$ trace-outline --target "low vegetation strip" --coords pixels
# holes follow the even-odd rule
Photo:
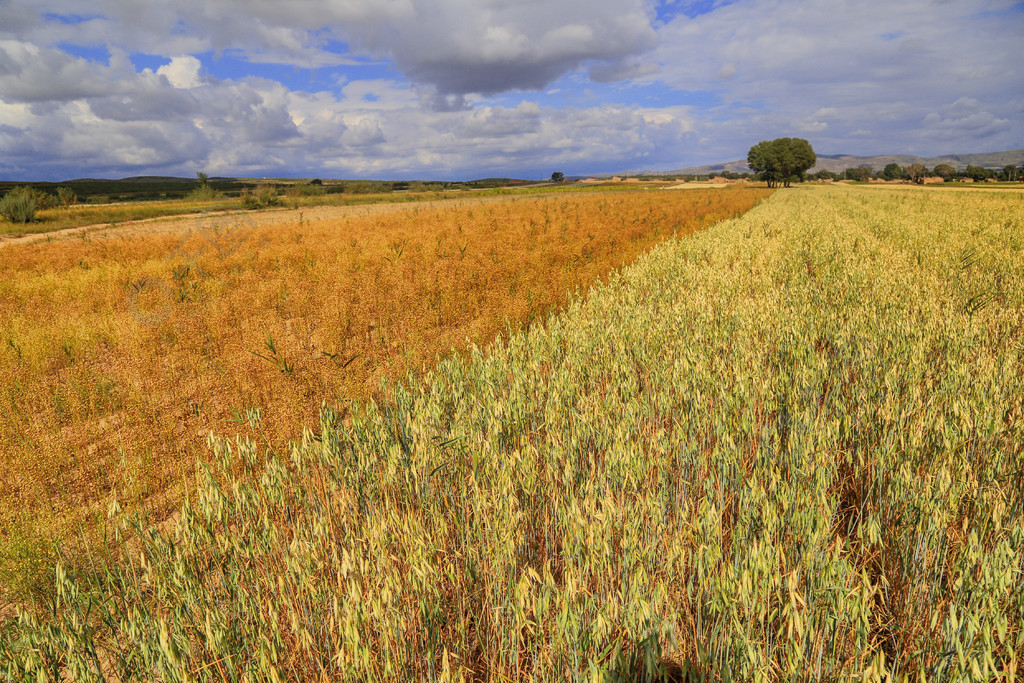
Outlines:
[[[57,595],[47,615],[25,615],[0,648],[8,677],[86,678],[98,671],[127,680],[470,680],[637,680],[702,675],[716,679],[990,680],[1014,676],[1024,644],[1024,222],[1019,197],[863,192],[856,188],[801,188],[775,194],[741,219],[726,221],[692,238],[667,242],[560,314],[481,353],[452,357],[385,403],[368,405],[344,421],[330,410],[290,453],[269,457],[257,442],[210,441],[223,464],[203,472],[173,531],[151,534],[126,565],[84,577],[57,570]]]
[[[157,515],[170,514],[197,458],[206,455],[206,434],[254,436],[265,446],[282,449],[307,426],[316,426],[322,403],[338,406],[382,396],[381,386],[432,364],[435,358],[529,323],[670,235],[683,235],[743,211],[768,194],[767,190],[686,194],[648,192],[591,193],[416,206],[320,221],[322,213],[294,214],[290,222],[257,223],[235,215],[186,222],[180,231],[149,234],[112,231],[109,236],[5,247],[0,276],[0,594],[47,600],[40,581],[69,537],[92,533],[115,492],[126,508],[148,505]],[[261,414],[258,430],[248,420]]]

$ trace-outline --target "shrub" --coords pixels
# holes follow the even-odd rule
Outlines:
[[[260,209],[275,206],[279,206],[281,202],[275,187],[267,185],[256,186],[254,192],[248,188],[243,189],[241,196],[241,200],[243,208],[250,209]]]
[[[62,207],[67,207],[76,204],[78,200],[77,196],[71,188],[66,186],[59,186],[56,191],[57,192],[56,199],[57,203]]]
[[[186,195],[186,199],[195,202],[211,201],[218,198],[219,194],[209,185],[209,176],[204,172],[196,172],[197,182],[196,187]]]
[[[39,192],[30,187],[21,186],[15,188],[6,194],[0,201],[0,215],[15,223],[27,223],[34,220],[36,211],[40,208]]]
[[[200,184],[187,194],[186,199],[196,202],[211,201],[218,198],[218,194],[209,184]]]
[[[54,208],[58,205],[58,200],[56,196],[35,188],[31,188],[31,190],[35,196],[36,200],[36,207],[38,211]]]

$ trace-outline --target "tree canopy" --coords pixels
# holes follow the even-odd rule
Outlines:
[[[865,165],[848,168],[844,173],[846,178],[862,182],[868,181],[873,176],[873,168]]]
[[[898,163],[889,163],[884,168],[881,175],[885,180],[898,180],[903,178],[903,170]]]
[[[747,161],[750,168],[772,187],[782,184],[787,187],[794,181],[803,181],[806,171],[816,164],[816,156],[809,142],[800,138],[779,138],[769,141],[762,141],[753,146],[748,153]]]
[[[968,165],[964,172],[964,176],[971,178],[976,181],[980,182],[994,176],[994,173],[990,170],[986,168],[972,165]]]

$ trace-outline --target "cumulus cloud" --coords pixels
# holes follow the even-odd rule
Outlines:
[[[504,174],[529,169],[593,170],[595,158],[613,169],[655,158],[689,139],[693,119],[687,108],[650,109],[626,105],[557,109],[526,99],[510,107],[476,102],[448,111],[424,109],[417,87],[400,79],[351,81],[334,91],[293,92],[280,83],[265,78],[202,79],[199,61],[176,59],[154,70],[133,70],[120,54],[101,64],[57,54],[61,63],[73,66],[81,86],[68,101],[53,100],[54,92],[21,91],[17,101],[6,87],[0,100],[0,176],[62,179],[76,175],[122,176],[155,173],[190,175],[198,168],[214,174],[265,175],[405,176],[414,177]]]
[[[490,94],[516,89],[537,89],[590,61],[604,63],[606,77],[620,63],[654,46],[656,41],[645,0],[562,0],[558,2],[510,2],[503,0],[295,0],[285,3],[269,0],[240,3],[235,0],[180,0],[172,4],[151,0],[33,0],[34,16],[25,12],[24,0],[7,0],[21,8],[21,28],[34,42],[88,44],[114,42],[130,51],[173,56],[209,51],[240,50],[252,61],[274,61],[312,67],[343,63],[359,56],[390,59],[411,80],[434,87],[441,95]],[[349,46],[350,54],[340,54],[331,39]],[[623,78],[636,71],[622,70]]]
[[[433,86],[442,94],[491,94],[516,89],[541,89],[559,77],[588,62],[616,65],[654,46],[656,38],[642,2],[635,0],[619,2],[609,0],[571,1],[553,3],[462,0],[438,0],[413,3],[414,14],[390,24],[387,38],[372,31],[364,35],[348,30],[339,30],[339,34],[374,54],[392,58],[400,70],[416,81]]]
[[[662,28],[655,58],[662,65],[659,77],[681,91],[713,91],[723,102],[701,129],[702,135],[716,141],[717,154],[744,150],[757,139],[805,132],[816,148],[841,153],[856,143],[858,153],[891,153],[914,149],[931,154],[947,152],[951,140],[959,140],[958,149],[1007,149],[1024,145],[1020,130],[1024,130],[1018,94],[1024,92],[1024,65],[1009,56],[1019,52],[1019,38],[1024,32],[1024,14],[1012,0],[980,0],[968,3],[951,3],[938,0],[908,0],[899,3],[855,2],[847,0],[741,0],[695,16],[678,15]],[[856,138],[865,132],[874,140],[869,150]],[[958,102],[959,112],[943,109],[949,102]],[[933,111],[941,114],[939,119],[925,117]]]
[[[1016,59],[1024,14],[1011,0],[979,0],[969,3],[915,0],[882,5],[879,0],[760,0],[665,2],[661,0],[291,0],[178,0],[0,0],[0,176],[65,178],[71,173],[126,175],[149,173],[301,174],[355,176],[507,175],[539,169],[588,172],[668,168],[740,158],[757,139],[796,134],[809,138],[820,153],[945,152],[1024,147],[1024,67]],[[324,70],[326,78],[296,86],[260,66],[269,62]],[[235,70],[215,71],[227,55]],[[240,75],[236,64],[247,62],[252,76]]]
[[[221,149],[252,152],[253,159],[261,156],[260,150],[287,146],[300,137],[288,107],[290,93],[278,83],[259,79],[221,82],[213,86],[197,87],[198,64],[190,58],[171,61],[169,72],[136,71],[124,55],[116,51],[106,64],[75,58],[56,50],[5,44],[2,54],[6,56],[0,80],[0,148],[5,149],[0,172],[15,177],[64,177],[83,168],[118,175],[143,170],[162,172],[168,169],[185,170],[216,156]],[[56,67],[45,78],[39,75],[40,64]]]
[[[187,89],[200,85],[199,73],[202,65],[200,60],[194,57],[185,55],[172,58],[169,64],[157,68],[157,73],[167,78],[174,88]]]
[[[502,107],[479,107],[468,113],[462,120],[458,129],[458,137],[466,139],[494,139],[509,136],[524,136],[538,133],[541,126],[541,111],[538,105],[532,102],[524,102],[513,109]]]
[[[386,142],[380,119],[376,116],[368,115],[357,118],[352,125],[348,127],[342,141],[357,148],[378,145]]]
[[[938,139],[946,141],[958,139],[964,130],[970,130],[976,138],[985,138],[1008,132],[1012,132],[1014,125],[1009,119],[997,117],[987,111],[975,109],[968,111],[964,111],[959,101],[945,109],[945,115],[933,112],[924,117],[922,124]]]
[[[30,102],[67,101],[79,98],[109,94],[120,90],[117,75],[134,76],[134,70],[122,59],[113,59],[105,69],[96,69],[94,64],[84,59],[76,58],[61,50],[41,47],[31,43],[15,40],[0,40],[0,97],[7,102]]]

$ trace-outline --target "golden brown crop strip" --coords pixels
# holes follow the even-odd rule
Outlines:
[[[711,191],[580,194],[458,205],[422,205],[335,220],[309,220],[300,213],[297,221],[261,227],[233,217],[193,225],[188,233],[138,234],[6,247],[0,272],[0,513],[10,521],[28,511],[33,517],[68,521],[97,510],[113,489],[124,500],[173,503],[174,482],[191,473],[195,456],[205,453],[205,434],[239,432],[254,409],[262,413],[258,438],[278,447],[316,422],[321,402],[339,403],[376,397],[384,381],[395,381],[430,364],[437,355],[457,351],[535,319],[668,236],[682,235],[748,209],[768,192],[759,188]]]

